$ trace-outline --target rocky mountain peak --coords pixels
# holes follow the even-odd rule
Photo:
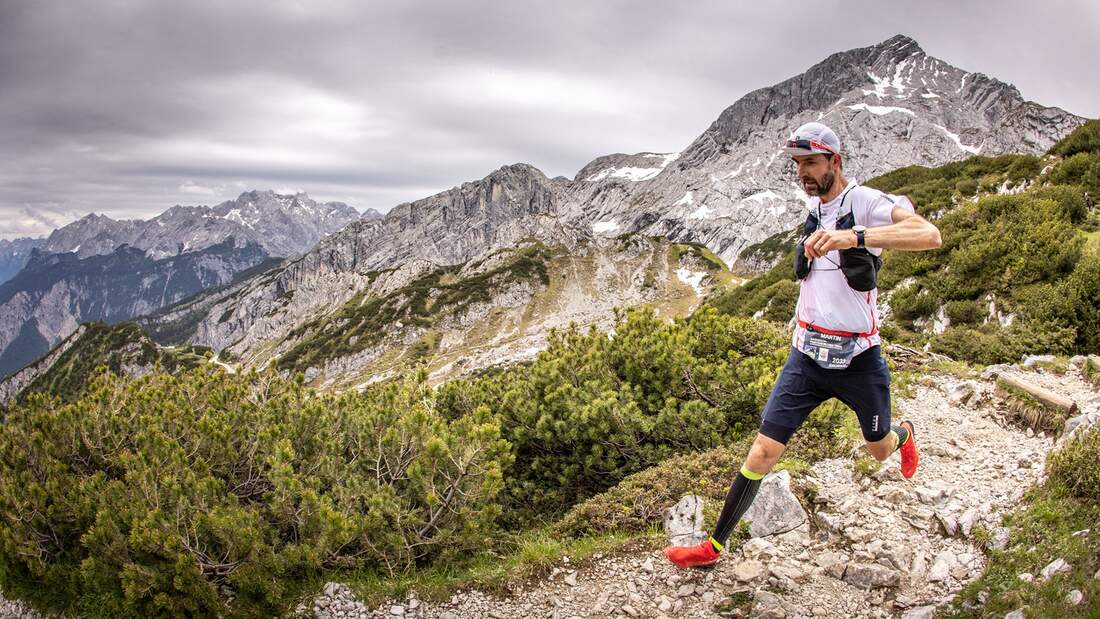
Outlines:
[[[610,181],[625,182],[647,180],[654,177],[679,157],[680,153],[663,153],[644,152],[631,155],[620,153],[601,156],[587,164],[575,175],[574,180],[589,182]]]
[[[927,55],[915,40],[900,34],[875,45],[832,54],[803,73],[771,86],[753,91],[725,109],[709,128],[686,149],[679,163],[681,168],[698,164],[761,137],[761,130],[775,120],[796,115],[809,110],[824,111],[843,99],[850,104],[868,98],[868,105],[907,100],[912,103],[924,103],[933,98],[949,98],[961,105],[973,106],[993,117],[1022,102],[1023,98],[1015,87],[984,75],[967,72]]]
[[[517,180],[543,182],[549,180],[542,171],[530,164],[521,162],[512,164],[505,165],[489,174],[483,181]]]
[[[42,238],[23,237],[9,240],[0,239],[0,284],[10,279],[21,270],[35,249],[44,245],[46,240]]]
[[[917,41],[906,35],[902,34],[897,34],[872,48],[880,50],[880,53],[891,55],[895,60],[899,61],[916,54],[923,54],[924,50],[920,46]]]
[[[119,245],[126,244],[146,251],[155,259],[204,249],[233,236],[242,243],[255,242],[271,255],[283,257],[299,254],[309,249],[322,237],[342,228],[360,217],[358,211],[343,202],[317,203],[305,193],[281,194],[269,189],[242,192],[235,200],[228,200],[212,207],[176,205],[148,220],[115,220],[107,216],[92,213],[53,232],[43,247],[48,252],[76,252],[81,258],[112,253]]]
[[[366,221],[375,221],[384,218],[384,215],[375,209],[373,208],[368,208],[361,214],[360,219]]]

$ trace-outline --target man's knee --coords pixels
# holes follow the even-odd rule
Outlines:
[[[750,449],[745,465],[751,472],[762,475],[768,473],[781,457],[785,449],[785,445],[762,434],[758,434]]]

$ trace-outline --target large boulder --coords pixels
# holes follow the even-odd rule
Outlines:
[[[766,475],[762,482],[758,494],[743,519],[750,524],[751,537],[763,537],[788,532],[808,521],[808,517],[801,504],[790,489],[790,475],[786,470]]]

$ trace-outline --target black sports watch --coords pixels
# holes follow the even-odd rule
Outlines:
[[[861,248],[865,247],[865,235],[866,227],[861,225],[857,225],[852,228],[856,235],[857,243],[857,247]]]

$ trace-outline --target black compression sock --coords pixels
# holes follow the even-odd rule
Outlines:
[[[761,483],[762,476],[752,472],[743,465],[727,494],[723,508],[716,524],[714,533],[710,540],[716,551],[721,551],[726,541],[739,521],[754,499]]]
[[[891,430],[898,438],[894,451],[901,448],[910,438],[910,432],[905,426],[899,425],[892,425]]]

